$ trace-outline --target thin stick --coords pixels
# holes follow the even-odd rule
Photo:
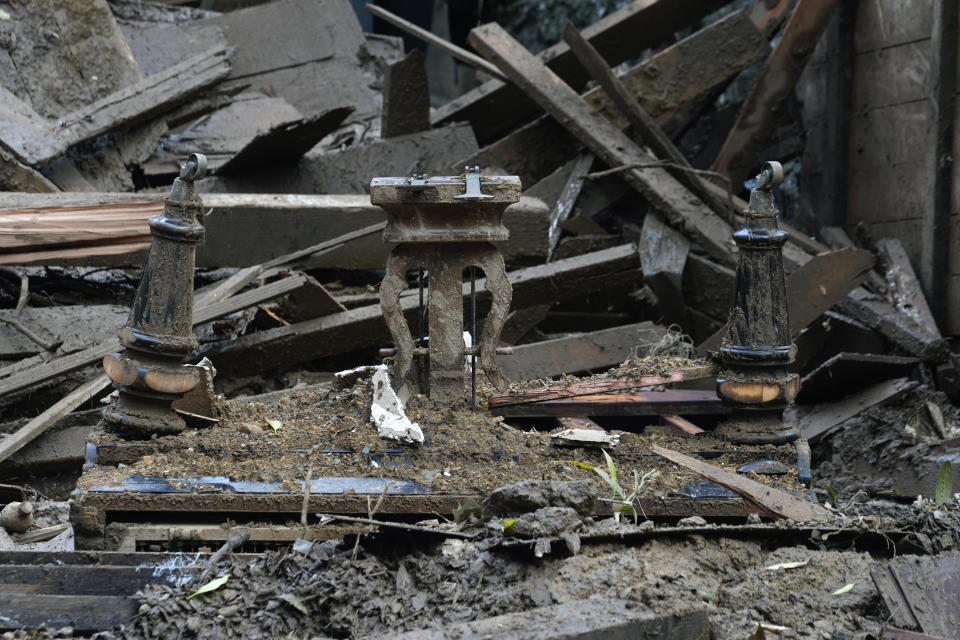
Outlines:
[[[398,28],[428,43],[436,46],[453,57],[502,81],[509,82],[500,70],[494,65],[479,56],[468,51],[392,13],[381,7],[366,3],[365,9],[370,13],[392,24]]]
[[[476,286],[475,267],[471,265],[470,269],[471,283],[470,293],[472,318],[471,323],[471,342],[474,350],[471,356],[471,393],[472,409],[475,413],[477,406],[476,402],[477,396],[476,373],[476,349],[479,349],[476,334],[476,325],[477,321],[476,308]]]
[[[470,534],[458,531],[448,531],[427,527],[403,523],[388,521],[381,521],[370,518],[355,517],[336,514],[319,514],[321,519],[328,521],[336,521],[351,522],[405,530],[409,531],[424,532],[449,537],[453,537],[465,539],[470,539],[474,538],[476,534]]]
[[[250,538],[251,533],[247,531],[230,537],[208,560],[205,568],[198,580],[198,584],[205,584],[209,575],[213,570],[217,563],[236,548],[247,542]]]
[[[305,488],[301,511],[301,523],[303,530],[303,535],[306,536],[307,526],[307,513],[311,491],[312,469],[312,463],[308,468],[305,481]]]
[[[63,343],[59,338],[49,341],[22,323],[20,318],[29,298],[29,279],[25,272],[20,272],[10,267],[0,266],[0,270],[20,278],[20,288],[18,302],[11,317],[0,317],[0,321],[5,322],[33,342],[47,351],[54,351]]]
[[[691,173],[719,179],[723,182],[728,193],[731,193],[731,182],[729,178],[723,174],[713,171],[687,167],[670,162],[657,162],[655,163],[635,163],[614,167],[606,170],[585,174],[583,177],[587,179],[597,179],[610,175],[633,169],[662,168],[674,169]]]

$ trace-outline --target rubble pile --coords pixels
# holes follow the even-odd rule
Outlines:
[[[38,0],[0,3],[0,575],[0,630],[8,637],[222,637],[579,638],[601,633],[670,638],[876,638],[957,636],[948,600],[959,587],[947,574],[957,563],[960,368],[947,301],[923,294],[950,264],[936,238],[914,241],[886,222],[837,217],[821,205],[848,198],[828,146],[843,134],[857,154],[877,141],[827,110],[863,115],[871,81],[858,78],[847,99],[834,92],[849,9],[834,0],[593,3],[532,2],[361,4],[344,0]],[[942,165],[929,191],[950,202]],[[913,22],[898,18],[892,34],[906,38]],[[940,7],[931,30],[953,23]],[[864,198],[851,178],[851,208]]]

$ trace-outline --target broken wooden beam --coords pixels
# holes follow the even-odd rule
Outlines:
[[[886,280],[893,290],[895,306],[902,312],[913,317],[918,323],[932,335],[939,336],[940,331],[935,320],[903,244],[898,238],[885,238],[877,241],[876,245],[883,264],[886,269]]]
[[[714,391],[672,389],[664,391],[647,391],[586,395],[527,403],[504,405],[489,408],[492,415],[507,417],[605,416],[655,416],[667,414],[674,415],[727,415],[730,409],[719,399]]]
[[[296,364],[331,355],[374,346],[390,340],[379,303],[320,318],[245,336],[228,344],[212,346],[209,354],[219,370],[233,374],[243,371],[253,373]],[[635,244],[625,244],[617,247],[547,264],[512,271],[507,274],[514,290],[512,308],[517,309],[571,297],[589,291],[631,286],[639,276],[640,264]],[[490,300],[482,279],[477,279],[477,314],[485,313]],[[419,305],[416,295],[402,295],[399,302],[408,318],[413,318]],[[469,296],[469,282],[463,285],[463,296]]]
[[[404,58],[392,64],[385,70],[383,84],[383,103],[381,117],[381,137],[388,138],[424,131],[430,128],[430,96],[424,55],[419,49],[414,49]]]
[[[756,158],[757,152],[761,151],[775,122],[777,107],[784,98],[792,93],[794,87],[826,25],[838,0],[799,0],[783,31],[746,100],[713,165],[714,170],[727,175],[736,188],[752,175],[762,158]]]
[[[882,334],[906,353],[919,357],[926,362],[945,362],[950,354],[948,343],[939,333],[933,334],[913,317],[898,310],[885,299],[868,293],[861,288],[857,290],[838,303],[837,310],[859,321]]]
[[[594,45],[611,65],[616,65],[641,54],[644,49],[669,40],[674,32],[724,4],[717,0],[709,0],[680,8],[675,0],[654,0],[647,2],[633,3],[602,18],[583,31],[584,37]],[[514,85],[494,79],[438,108],[431,117],[433,125],[465,121],[470,123],[480,144],[489,144],[540,112],[535,103],[527,99]],[[574,58],[565,42],[561,41],[540,53],[539,59],[568,83],[578,90],[590,79]]]
[[[471,44],[501,68],[516,85],[561,123],[598,157],[612,166],[634,167],[622,171],[623,178],[667,218],[669,222],[699,242],[706,252],[722,263],[733,264],[731,245],[732,228],[660,166],[655,158],[635,143],[611,122],[600,116],[571,88],[497,24],[488,24],[472,29],[469,38]]]
[[[613,72],[601,55],[582,35],[569,20],[564,29],[564,38],[579,61],[612,101],[629,122],[633,130],[652,151],[656,157],[673,166],[666,167],[673,176],[725,220],[730,221],[733,212],[731,203],[708,188],[699,171],[695,169],[636,98]]]
[[[730,472],[687,455],[658,446],[653,444],[652,450],[665,458],[698,474],[705,478],[737,493],[769,514],[778,519],[785,518],[800,522],[831,522],[834,516],[824,508],[781,490],[766,486],[749,478]]]
[[[0,463],[4,460],[30,442],[49,428],[64,416],[88,400],[96,396],[110,385],[110,381],[105,374],[101,374],[91,380],[81,385],[15,432],[0,440]]]
[[[628,69],[619,76],[620,80],[662,127],[673,132],[683,130],[691,122],[702,106],[741,71],[765,57],[769,49],[766,41],[743,12],[737,12],[714,23]],[[523,183],[532,185],[581,152],[581,147],[575,138],[550,116],[545,115],[497,140],[458,164],[500,168],[520,176]],[[627,121],[600,87],[594,87],[582,96],[602,115],[621,127],[626,127]],[[696,68],[698,73],[688,73],[690,68]],[[523,94],[513,89],[524,100]]]
[[[657,298],[657,308],[661,316],[657,321],[667,326],[675,324],[683,328],[687,324],[685,320],[682,277],[690,248],[690,244],[686,237],[667,226],[656,212],[651,211],[645,216],[639,242],[644,281],[653,291]]]

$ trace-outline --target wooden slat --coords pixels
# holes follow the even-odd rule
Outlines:
[[[152,577],[152,571],[137,571],[135,567],[99,566],[46,566],[0,565],[0,601],[10,592],[19,594],[97,596],[131,596],[138,590],[149,584],[157,582],[161,579]]]
[[[469,39],[473,46],[501,68],[523,91],[563,125],[597,156],[612,166],[656,164],[656,159],[637,145],[609,121],[597,115],[581,97],[497,24],[487,24],[472,30]],[[697,240],[712,257],[728,265],[733,262],[730,226],[673,178],[664,168],[638,169],[634,168],[622,172],[623,178],[664,215],[671,224],[681,229],[690,237]]]
[[[0,628],[8,629],[29,628],[37,628],[45,625],[50,628],[69,626],[80,632],[88,632],[104,630],[128,622],[137,612],[138,604],[133,598],[121,596],[89,595],[55,595],[0,593]]]

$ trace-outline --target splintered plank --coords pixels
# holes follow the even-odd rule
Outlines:
[[[737,12],[712,24],[630,68],[618,76],[626,88],[657,121],[670,132],[683,130],[707,100],[744,69],[765,57],[769,50],[767,42],[743,12]],[[581,148],[576,139],[551,117],[544,115],[498,140],[459,164],[502,167],[519,176],[525,184],[533,184],[579,153]],[[583,97],[599,113],[608,118],[619,127],[626,127],[627,121],[600,87],[596,87],[586,92]],[[696,68],[698,73],[689,73],[690,68]]]
[[[130,596],[22,594],[0,593],[0,628],[11,629],[48,627],[57,628],[68,626],[77,631],[86,632],[99,631],[127,623],[137,613],[138,603]]]
[[[898,238],[885,238],[877,241],[877,249],[887,270],[887,281],[894,284],[895,294],[895,303],[897,308],[911,316],[925,329],[932,335],[939,336],[940,332],[930,307],[924,295],[917,277],[903,244]]]
[[[640,55],[645,49],[670,40],[673,33],[723,5],[723,1],[713,0],[691,3],[680,0],[644,0],[630,3],[625,7],[601,19],[583,30],[584,37],[597,48],[612,67]],[[480,144],[487,144],[502,136],[518,125],[539,113],[537,105],[528,99],[514,85],[497,80],[491,80],[437,109],[431,119],[434,126],[446,123],[469,121]],[[579,90],[590,78],[571,53],[567,44],[561,41],[540,53],[539,59],[568,83]]]
[[[568,398],[579,396],[628,391],[642,387],[668,384],[714,376],[715,368],[709,365],[696,368],[672,371],[657,375],[641,376],[637,378],[587,381],[565,385],[553,385],[540,389],[533,389],[512,393],[497,394],[489,397],[488,404],[489,408]]]
[[[469,39],[473,46],[501,68],[513,82],[563,125],[597,156],[612,166],[657,165],[656,158],[636,144],[610,121],[596,114],[586,101],[497,24],[488,24],[472,29]],[[709,254],[727,265],[733,262],[731,227],[664,169],[655,166],[648,168],[630,168],[622,172],[624,179],[667,218],[670,222],[698,241]]]
[[[788,276],[786,280],[786,287],[792,339],[821,315],[839,302],[866,279],[874,263],[873,255],[868,251],[856,249],[843,249],[815,256]],[[697,350],[700,354],[718,349],[725,330],[723,327],[698,346]]]
[[[832,514],[824,508],[778,489],[772,488],[740,475],[726,471],[720,468],[684,454],[655,445],[651,449],[663,457],[737,493],[769,514],[779,519],[786,518],[801,522],[815,521],[820,522],[830,522],[833,518]]]
[[[686,390],[667,390],[656,392],[637,392],[582,395],[566,398],[528,403],[491,407],[490,411],[494,416],[515,417],[582,416],[651,416],[668,414],[675,415],[723,415],[729,413],[729,408],[721,402],[714,391]]]
[[[776,45],[741,110],[718,155],[713,168],[717,171],[727,174],[735,185],[742,184],[743,180],[755,173],[758,168],[757,152],[761,151],[771,132],[777,116],[776,106],[792,91],[830,18],[838,0],[799,0]]]
[[[110,385],[110,381],[105,374],[101,374],[73,390],[56,403],[13,433],[0,440],[0,463],[4,460],[30,442],[49,428],[67,414],[105,389]]]

